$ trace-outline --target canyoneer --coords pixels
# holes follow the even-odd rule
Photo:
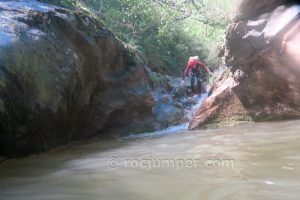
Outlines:
[[[202,89],[202,83],[201,78],[203,78],[203,74],[201,72],[201,68],[205,70],[207,74],[212,75],[212,73],[209,69],[204,63],[204,62],[200,60],[198,56],[192,56],[194,57],[190,57],[187,65],[185,68],[182,78],[182,84],[183,86],[185,77],[190,77],[191,83],[191,89],[193,93],[197,93],[201,95]],[[197,90],[195,90],[195,86],[194,88],[195,82],[195,80],[196,78]]]

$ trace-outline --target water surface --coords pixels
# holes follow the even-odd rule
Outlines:
[[[133,200],[137,199],[144,200],[160,199],[165,200],[217,200],[221,199],[228,200],[267,200],[271,199],[286,200],[299,200],[300,192],[300,121],[287,121],[289,122],[252,124],[232,128],[196,131],[192,132],[172,129],[165,135],[158,133],[159,137],[154,134],[116,141],[101,141],[90,144],[83,144],[38,156],[8,161],[0,166],[0,199],[20,199],[25,200],[58,199]]]

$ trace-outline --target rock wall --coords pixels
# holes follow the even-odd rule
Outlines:
[[[292,1],[271,0],[257,1],[252,1],[245,0],[240,3],[239,11],[234,23],[230,25],[226,38],[226,48],[225,52],[226,62],[230,69],[230,73],[220,75],[216,82],[212,95],[196,113],[190,125],[190,129],[197,129],[206,127],[210,125],[232,125],[239,122],[258,121],[263,121],[300,118],[300,61],[299,56],[300,51],[299,47],[300,43],[300,21],[299,17],[300,11],[300,7]]]
[[[112,135],[150,131],[161,128],[172,123],[179,123],[179,116],[183,116],[183,111],[177,108],[171,116],[175,120],[156,118],[160,102],[153,94],[152,83],[149,73],[142,60],[129,48],[119,40],[99,21],[88,15],[33,1],[0,1],[0,155],[10,157],[45,151],[56,146],[68,143],[70,141],[100,135]],[[166,105],[176,107],[173,101],[162,102]]]

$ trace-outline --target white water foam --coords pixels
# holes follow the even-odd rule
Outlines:
[[[187,110],[186,115],[186,116],[190,121],[192,118],[192,116],[195,111],[198,110],[204,101],[208,96],[208,93],[205,93],[201,95],[201,98],[198,97],[198,95],[193,96],[192,98],[194,98],[198,103],[196,105],[192,106],[193,107],[189,110]]]
[[[138,134],[132,134],[128,136],[122,137],[122,139],[131,139],[148,138],[164,136],[175,134],[188,130],[189,123],[184,123],[184,124],[173,126],[166,129],[161,130],[153,132],[149,132]],[[194,112],[198,109],[199,109],[203,102],[208,96],[208,93],[204,93],[206,94],[202,94],[201,98],[198,97],[198,95],[193,96],[192,98],[193,98],[198,102],[196,105],[192,106],[191,110],[187,111],[186,116],[191,120],[193,112]]]
[[[134,134],[124,137],[121,138],[123,139],[128,139],[149,138],[163,136],[175,134],[177,133],[186,131],[188,129],[189,123],[179,125],[170,127],[166,129],[153,132],[148,132],[140,134]]]

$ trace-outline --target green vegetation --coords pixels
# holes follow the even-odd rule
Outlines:
[[[222,61],[218,56],[218,51],[221,47],[226,29],[234,13],[235,0],[218,0],[220,1],[209,0],[113,0],[39,0],[55,4],[70,8],[75,8],[88,11],[99,17],[117,36],[128,44],[131,48],[136,49],[143,53],[149,60],[155,71],[171,74],[180,74],[185,66],[188,59],[191,56],[197,55],[205,61],[211,69],[216,68]]]

